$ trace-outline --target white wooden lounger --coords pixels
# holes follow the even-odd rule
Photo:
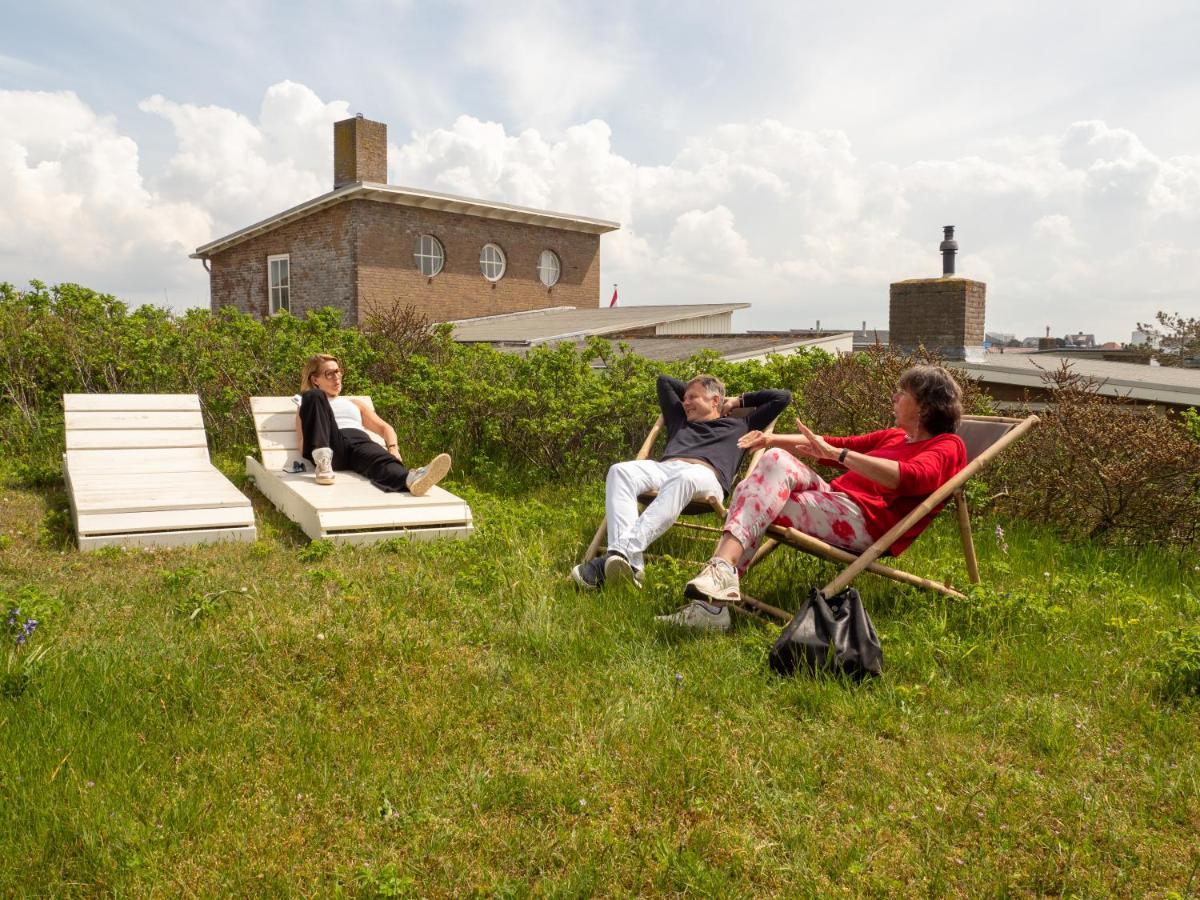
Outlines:
[[[301,459],[295,432],[296,407],[291,397],[251,397],[251,403],[262,461],[248,455],[245,469],[260,491],[311,538],[363,544],[395,537],[425,539],[468,536],[473,529],[471,510],[464,500],[436,486],[423,497],[381,491],[362,476],[348,471],[337,471],[335,485],[316,485],[312,463],[307,463],[305,473],[284,473],[283,468],[289,461]],[[371,406],[370,397],[355,397]]]
[[[90,550],[105,546],[170,546],[228,540],[255,541],[256,533],[251,502],[211,463],[197,394],[68,394],[64,396],[66,452],[63,459],[65,480],[80,550]]]

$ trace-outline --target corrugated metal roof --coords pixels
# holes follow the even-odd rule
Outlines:
[[[331,206],[351,200],[364,199],[426,209],[431,209],[490,219],[494,219],[595,234],[602,234],[619,229],[619,223],[610,221],[518,206],[399,186],[364,182],[356,182],[322,195],[199,247],[189,258],[205,259],[252,238]]]
[[[1100,393],[1112,396],[1127,396],[1136,400],[1182,406],[1200,406],[1200,370],[1055,356],[1043,354],[1029,355],[990,354],[985,363],[955,362],[950,364],[983,381],[1035,388],[1045,387],[1041,373],[1056,370],[1066,362],[1073,372],[1101,383]]]
[[[581,309],[569,307],[561,307],[458,321],[454,323],[454,339],[461,342],[482,342],[528,344],[612,334],[630,330],[654,326],[663,323],[726,314],[749,307],[750,303],[730,303],[726,304],[657,305],[608,308],[602,307]]]

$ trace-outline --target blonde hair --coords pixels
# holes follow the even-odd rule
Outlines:
[[[301,393],[307,391],[316,386],[312,381],[313,377],[320,369],[323,364],[330,361],[340,364],[336,357],[328,354],[318,353],[310,357],[306,362],[302,370],[301,383]]]

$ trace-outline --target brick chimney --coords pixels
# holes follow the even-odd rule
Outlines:
[[[367,120],[359,113],[355,118],[334,122],[334,189],[357,182],[387,183],[387,126],[383,123]]]
[[[890,284],[889,344],[897,350],[908,353],[921,346],[950,360],[980,359],[983,355],[986,283],[948,274],[940,278],[911,279]],[[952,237],[953,233],[949,226],[946,233]],[[953,272],[952,260],[948,268]]]

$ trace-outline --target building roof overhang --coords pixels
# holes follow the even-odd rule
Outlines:
[[[751,307],[748,302],[716,304],[655,305],[608,308],[604,307],[584,308],[558,307],[453,321],[453,338],[460,343],[524,344],[530,345],[614,334],[671,323],[725,315]]]
[[[356,182],[341,187],[201,246],[189,258],[206,259],[246,241],[335,205],[352,200],[367,200],[423,209],[429,209],[483,218],[599,235],[619,229],[619,223],[606,220],[578,216],[398,186],[366,182]]]

